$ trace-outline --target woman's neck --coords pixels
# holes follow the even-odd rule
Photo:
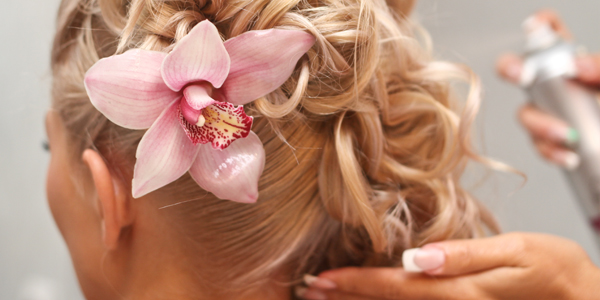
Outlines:
[[[190,278],[190,276],[179,274],[172,274],[162,273],[166,276],[157,277],[155,284],[144,284],[139,286],[139,288],[133,289],[126,295],[125,299],[139,300],[163,300],[167,299],[188,300],[287,300],[291,299],[291,291],[290,287],[271,280],[266,284],[249,290],[241,291],[207,288],[206,282],[200,282],[201,278]]]
[[[291,287],[282,282],[289,282],[289,272],[282,271],[276,276],[271,276],[271,280],[266,280],[259,287],[255,286],[251,289],[236,291],[225,283],[217,279],[227,277],[226,270],[203,267],[197,263],[187,262],[182,257],[194,257],[191,253],[174,249],[177,241],[168,241],[169,234],[165,232],[160,233],[154,232],[152,234],[166,240],[162,242],[150,242],[150,235],[131,244],[130,252],[113,255],[110,260],[113,267],[122,266],[112,269],[112,274],[119,274],[114,277],[114,286],[125,299],[138,300],[163,300],[167,299],[188,300],[214,300],[218,299],[237,300],[286,300],[291,299]],[[138,231],[137,234],[146,235]],[[219,281],[218,285],[213,282]]]

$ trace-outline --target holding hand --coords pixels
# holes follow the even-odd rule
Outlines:
[[[579,158],[569,147],[576,143],[579,137],[577,131],[569,126],[569,124],[538,109],[531,104],[527,104],[520,109],[519,116],[520,121],[529,133],[537,149],[543,157],[552,162],[570,169],[577,167],[579,163]],[[600,54],[577,57],[576,61],[577,75],[575,79],[579,84],[586,85],[594,89],[600,88]],[[500,58],[497,65],[498,71],[507,81],[517,84],[520,80],[522,65],[522,60],[518,55],[508,54]],[[553,28],[557,32],[565,39],[571,39],[571,35],[566,28],[558,16],[553,11],[544,11],[534,16],[541,21],[549,23]]]
[[[562,238],[542,234],[510,233],[490,238],[475,240],[460,240],[443,242],[426,245],[415,254],[414,263],[423,269],[425,273],[410,273],[401,268],[347,268],[323,272],[318,278],[308,277],[309,289],[299,290],[305,299],[329,299],[366,300],[385,299],[390,300],[435,299],[497,299],[517,300],[522,299],[598,299],[600,292],[600,270],[595,267],[582,248],[573,242]]]

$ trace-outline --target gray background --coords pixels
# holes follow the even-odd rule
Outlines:
[[[522,187],[522,179],[516,175],[495,174],[476,192],[497,215],[506,231],[527,231],[546,232],[570,238],[583,245],[596,263],[600,263],[599,252],[571,194],[558,169],[545,163],[537,156],[515,118],[515,112],[525,99],[523,92],[498,80],[494,70],[495,58],[504,51],[520,51],[523,41],[519,24],[530,14],[543,7],[553,7],[561,13],[578,40],[586,44],[591,51],[600,49],[597,20],[600,2],[595,0],[534,1],[514,0],[422,0],[417,7],[417,17],[432,34],[436,57],[466,63],[481,76],[485,90],[484,104],[477,125],[486,155],[505,162],[528,174],[528,182]],[[58,0],[38,1],[5,1],[0,12],[0,35],[3,45],[0,49],[0,94],[2,106],[0,110],[0,299],[40,300],[81,299],[66,249],[52,220],[45,201],[44,178],[49,156],[41,148],[44,139],[43,118],[49,102],[49,52]]]

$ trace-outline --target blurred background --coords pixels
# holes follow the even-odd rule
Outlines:
[[[573,239],[586,249],[596,264],[600,264],[600,252],[572,194],[558,169],[544,162],[535,152],[528,138],[516,120],[515,112],[526,100],[522,91],[501,81],[496,75],[494,68],[495,60],[503,51],[521,52],[524,40],[520,25],[526,17],[544,7],[553,7],[561,14],[573,33],[577,41],[587,46],[590,51],[600,51],[599,25],[597,20],[600,9],[600,0],[420,0],[415,16],[432,35],[436,58],[465,63],[481,76],[485,92],[483,105],[477,124],[477,134],[481,148],[488,156],[509,164],[529,175],[525,186],[519,176],[508,174],[495,174],[474,191],[497,215],[505,231],[530,231],[551,233]],[[3,44],[0,50],[0,100],[3,106],[0,110],[0,299],[35,300],[82,300],[66,248],[52,219],[45,200],[45,173],[49,157],[42,147],[45,136],[43,124],[44,115],[49,105],[50,89],[49,54],[59,0],[38,1],[5,1],[0,12],[0,36]],[[468,178],[474,182],[479,178]]]

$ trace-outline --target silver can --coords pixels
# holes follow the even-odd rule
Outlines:
[[[600,243],[600,105],[594,92],[587,88],[574,82],[572,78],[577,74],[574,61],[576,54],[576,47],[558,36],[552,29],[549,24],[542,23],[534,19],[530,19],[523,24],[528,34],[527,44],[521,80],[521,84],[527,92],[533,104],[540,109],[566,122],[578,132],[579,136],[578,140],[570,146],[578,155],[580,160],[577,166],[571,169],[565,169],[564,172],[574,191]]]

